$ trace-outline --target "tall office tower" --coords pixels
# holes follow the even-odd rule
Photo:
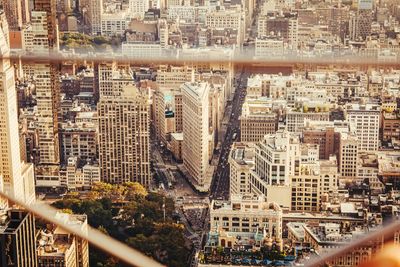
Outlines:
[[[33,215],[24,211],[18,210],[10,210],[0,214],[0,266],[5,267],[38,267],[37,260],[35,237],[36,236],[35,229],[35,221]]]
[[[81,13],[83,13],[84,19],[87,24],[91,27],[91,33],[94,35],[99,35],[101,32],[101,19],[103,12],[103,0],[80,0],[79,5]]]
[[[150,110],[148,100],[148,95],[131,85],[124,88],[120,96],[107,96],[101,97],[98,106],[99,130],[99,148],[101,175],[103,181],[115,184],[129,182],[138,182],[147,187],[150,185],[151,178],[150,169],[149,152],[150,148],[149,143],[149,114]]]
[[[379,105],[373,104],[348,104],[346,107],[346,116],[348,121],[353,124],[355,128],[359,143],[359,151],[377,151],[379,146],[379,138],[380,118],[380,114],[381,114]]]
[[[58,132],[58,114],[60,98],[60,91],[59,76],[60,72],[58,64],[45,61],[36,61],[31,64],[25,64],[22,66],[25,76],[33,79],[36,91],[37,107],[38,153],[36,162],[40,163],[36,167],[36,175],[47,179],[57,179],[60,160],[59,133]],[[51,1],[45,1],[35,1],[34,9],[31,13],[32,17],[31,26],[26,32],[25,38],[26,50],[30,52],[38,52],[47,53],[58,50],[58,33],[55,18],[51,16],[55,11],[55,4]]]
[[[3,8],[6,15],[10,31],[12,31],[17,30],[21,28],[23,23],[22,19],[22,4],[20,0],[2,0]]]
[[[369,36],[371,32],[371,26],[373,19],[373,0],[358,0],[358,8],[355,14],[350,17],[349,24],[350,38],[354,40],[359,39],[365,40]]]
[[[140,18],[144,18],[145,11],[146,12],[147,12],[149,8],[149,0],[129,0],[129,5],[130,13],[135,17]]]
[[[206,186],[207,179],[207,173],[209,166],[209,101],[210,85],[207,83],[183,83],[182,88],[183,99],[182,97],[183,106],[182,112],[183,118],[183,132],[184,138],[182,146],[182,150],[183,164],[196,186],[202,187]]]
[[[49,49],[52,51],[57,51],[59,48],[59,41],[57,19],[56,4],[56,0],[34,0],[34,11],[37,11],[46,12],[47,18],[47,23],[48,41]]]
[[[89,267],[89,250],[88,241],[85,240],[74,235],[64,231],[57,226],[53,226],[48,229],[40,231],[37,252],[38,267],[46,267],[50,266],[55,267]],[[88,227],[87,222],[87,215],[73,215],[62,213],[58,213],[54,216],[68,225],[68,224],[78,228],[84,232],[87,232]]]
[[[0,59],[0,106],[3,108],[0,108],[0,175],[3,179],[2,184],[4,191],[17,199],[31,204],[35,198],[34,185],[33,168],[32,164],[21,163],[18,119],[17,102],[14,74],[14,70],[8,58],[10,51],[9,44],[6,38],[8,34],[7,22],[2,22],[0,30],[0,54],[2,59]]]

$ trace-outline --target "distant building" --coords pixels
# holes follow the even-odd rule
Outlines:
[[[348,104],[346,107],[346,115],[347,120],[355,126],[355,130],[358,138],[360,151],[377,151],[379,147],[379,136],[380,118],[381,112],[379,106],[374,104]]]

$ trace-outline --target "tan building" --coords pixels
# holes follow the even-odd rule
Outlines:
[[[81,0],[80,2],[79,0],[80,11],[83,13],[85,22],[87,24],[91,27],[91,31],[93,35],[97,35],[101,33],[101,20],[103,12],[103,0]]]
[[[108,62],[104,63],[100,63],[98,66],[98,87],[99,93],[98,91],[100,97],[105,96],[119,96],[123,90],[125,86],[134,84],[132,71],[129,65],[120,65],[115,62]]]
[[[182,85],[183,101],[183,136],[184,134],[182,149],[183,164],[188,173],[195,184],[195,186],[204,187],[209,183],[207,173],[209,169],[210,149],[210,134],[209,95],[211,89],[209,83],[186,83]]]
[[[84,160],[93,160],[97,159],[98,155],[97,146],[97,125],[93,123],[84,122],[74,123],[69,122],[61,124],[61,131],[60,135],[61,137],[62,159],[64,161],[70,157],[78,157]]]
[[[294,108],[288,108],[286,112],[286,127],[289,132],[301,132],[304,130],[305,122],[306,120],[321,121],[329,121],[329,109],[325,108],[325,104],[321,102],[317,101],[311,101],[303,100],[296,103]]]
[[[183,137],[183,133],[172,133],[171,136],[171,140],[169,143],[169,149],[172,153],[176,161],[182,161],[182,153]]]
[[[216,246],[230,247],[234,248],[238,236],[241,236],[243,242],[253,240],[258,241],[258,247],[260,247],[263,241],[276,242],[278,246],[282,246],[282,209],[275,203],[271,203],[267,202],[264,196],[257,197],[250,195],[233,195],[230,201],[218,201],[214,200],[211,202],[210,215],[210,234],[216,233],[221,235]],[[263,236],[257,240],[257,233]],[[220,234],[225,232],[225,238]]]
[[[358,138],[360,151],[377,151],[379,147],[379,137],[380,117],[381,113],[379,105],[373,104],[347,104],[346,107],[346,119],[355,126],[356,134]]]
[[[383,186],[382,182],[378,179],[379,168],[378,161],[378,156],[376,153],[366,152],[361,152],[359,155],[358,162],[358,166],[357,170],[358,174],[357,179],[360,182],[368,182],[371,189],[374,190],[382,190]]]
[[[383,111],[382,116],[382,126],[381,130],[382,134],[382,140],[390,142],[392,139],[396,139],[400,140],[400,114],[398,111],[388,112]]]
[[[307,212],[316,212],[320,210],[320,196],[321,192],[320,187],[320,173],[319,167],[317,163],[310,163],[308,164],[301,164],[299,174],[291,177],[292,192],[291,203],[291,209],[294,211]]]
[[[193,79],[197,80],[197,77],[193,68],[185,66],[160,65],[157,71],[157,76],[156,81],[160,88],[176,88],[182,85],[183,83],[192,81]]]
[[[102,181],[113,183],[138,182],[147,187],[150,185],[151,176],[150,169],[149,154],[150,150],[149,141],[150,128],[148,95],[133,86],[126,86],[123,90],[120,96],[102,97],[98,105],[99,129],[99,148],[101,175]]]
[[[234,143],[231,150],[229,158],[230,174],[230,195],[241,194],[251,194],[251,174],[250,170],[254,167],[254,159],[255,155],[254,152],[254,148],[246,144],[240,143]]]
[[[155,129],[157,138],[165,145],[170,138],[170,134],[175,133],[182,133],[183,129],[182,112],[182,92],[180,88],[174,89],[161,88],[157,88],[153,95],[154,122]]]
[[[246,98],[246,99],[242,107],[242,112],[239,118],[240,122],[240,138],[241,142],[258,142],[263,139],[266,134],[272,134],[276,132],[277,128],[278,121],[278,117],[276,113],[272,109],[272,105],[268,105],[262,98]]]
[[[255,145],[255,166],[251,171],[251,188],[252,192],[258,195],[265,195],[268,201],[274,201],[282,207],[289,210],[291,206],[291,182],[290,177],[298,172],[300,161],[300,142],[298,137],[286,131],[280,130],[274,134],[265,136],[264,139]]]
[[[53,226],[49,229],[41,230],[38,236],[37,253],[38,263],[37,267],[46,267],[50,266],[55,267],[89,267],[89,246],[88,241],[67,232],[57,226]],[[88,228],[86,215],[73,215],[62,213],[56,213],[56,218],[71,226],[78,227],[84,232],[86,232]]]
[[[357,136],[355,134],[347,133],[341,133],[340,137],[339,150],[339,168],[340,178],[343,179],[354,180],[357,176],[357,164],[359,152],[359,144]]]
[[[240,6],[236,7],[238,8],[232,9],[228,9],[226,10],[222,9],[208,13],[206,16],[206,26],[213,30],[214,29],[232,29],[237,30],[238,34],[237,35],[237,45],[242,45],[244,40],[246,28],[245,15]]]
[[[1,184],[5,192],[16,198],[29,204],[35,201],[34,173],[32,164],[28,164],[21,161],[21,154],[19,133],[18,116],[17,99],[15,85],[14,70],[8,57],[10,52],[8,40],[8,30],[6,21],[1,21],[0,28],[0,54],[3,59],[0,59],[0,106],[2,107],[0,110],[0,172]]]

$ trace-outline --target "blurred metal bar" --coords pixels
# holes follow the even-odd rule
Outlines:
[[[85,54],[64,52],[66,53],[53,52],[47,53],[27,53],[23,52],[13,53],[7,58],[18,61],[29,62],[41,61],[54,62],[76,61],[79,62],[103,62],[114,61],[122,63],[141,64],[162,64],[217,63],[232,63],[244,65],[269,65],[278,66],[282,65],[309,64],[331,64],[354,65],[361,65],[365,66],[374,65],[384,66],[382,65],[394,66],[400,65],[400,60],[386,61],[381,61],[376,58],[367,57],[364,55],[337,55],[309,57],[295,54],[291,54],[264,58],[254,58],[251,54],[241,53],[224,54],[212,52],[210,57],[205,53],[196,53],[196,51],[192,51],[193,54],[176,55],[172,56],[136,57],[125,55],[118,53],[91,53]]]
[[[351,242],[347,245],[339,248],[329,253],[324,254],[319,257],[314,257],[316,258],[311,259],[309,263],[305,264],[305,266],[310,267],[316,267],[325,266],[327,262],[328,262],[336,258],[347,254],[348,252],[358,248],[370,241],[373,241],[383,237],[386,238],[393,234],[395,232],[400,230],[400,220],[397,220],[380,229],[372,232]]]
[[[51,223],[55,224],[64,230],[86,240],[91,244],[109,254],[132,266],[143,267],[161,267],[164,266],[136,250],[89,226],[87,232],[82,231],[80,228],[65,224],[62,220],[56,218],[57,209],[43,203],[36,203],[32,205],[27,205],[0,191],[0,196],[7,199],[18,206],[23,207],[28,211],[41,218]]]

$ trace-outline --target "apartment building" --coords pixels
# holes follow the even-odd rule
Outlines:
[[[360,151],[377,151],[379,147],[379,137],[380,117],[381,113],[379,105],[373,104],[349,104],[345,106],[346,110],[346,119],[355,126],[356,133],[358,138]]]
[[[150,128],[148,95],[138,89],[134,86],[125,86],[120,96],[101,97],[98,106],[99,130],[99,148],[101,175],[102,181],[113,183],[138,182],[147,187],[150,185],[151,178],[149,157],[150,149],[149,140]]]

